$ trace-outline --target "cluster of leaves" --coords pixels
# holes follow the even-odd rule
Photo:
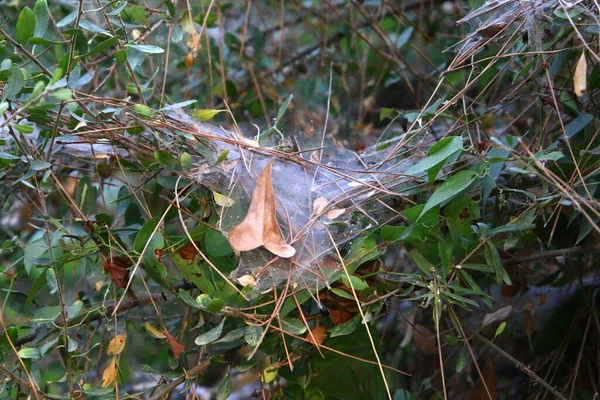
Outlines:
[[[534,365],[550,357],[566,357],[559,367],[525,371],[539,386],[521,382],[513,389],[526,396],[542,389],[559,398],[569,390],[585,397],[593,388],[588,379],[597,375],[597,362],[562,356],[570,350],[598,345],[589,332],[591,321],[597,321],[597,304],[587,288],[593,260],[553,265],[528,259],[533,251],[562,256],[597,252],[600,216],[598,143],[600,70],[596,51],[598,11],[584,2],[573,6],[550,2],[528,16],[509,0],[510,12],[497,11],[492,3],[471,2],[482,22],[477,29],[444,35],[466,12],[455,8],[416,1],[331,2],[271,1],[248,3],[203,1],[183,6],[166,0],[135,4],[122,0],[75,7],[39,0],[29,6],[6,5],[0,30],[0,234],[1,248],[0,396],[62,397],[144,395],[158,399],[176,390],[213,386],[218,399],[226,399],[246,371],[256,371],[261,379],[249,385],[263,398],[467,398],[507,398],[512,389],[495,389],[500,379],[482,361],[502,343]],[[416,159],[405,173],[416,184],[399,196],[378,196],[399,222],[367,229],[330,260],[344,270],[318,294],[291,284],[249,300],[249,289],[227,279],[237,264],[233,246],[215,227],[227,199],[188,179],[200,159],[212,166],[222,164],[227,154],[210,154],[210,142],[199,140],[165,116],[170,110],[187,107],[198,120],[236,124],[259,123],[287,143],[298,129],[308,134],[325,127],[359,151],[377,134],[377,150],[396,142],[388,163],[399,157]],[[510,314],[497,291],[525,294],[528,285],[579,286],[539,327],[534,323],[534,305],[523,312],[526,344],[515,345],[520,325]],[[288,246],[278,237],[259,237],[251,245]],[[439,51],[461,42],[462,36],[468,36],[457,56]],[[560,379],[582,370],[584,375],[569,382]],[[552,383],[540,378],[542,371],[557,378]],[[592,310],[583,321],[576,309]],[[245,228],[257,231],[252,218]],[[275,232],[275,222],[263,225]],[[401,154],[405,146],[415,154]]]

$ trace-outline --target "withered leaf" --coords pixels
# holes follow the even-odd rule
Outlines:
[[[587,89],[587,64],[585,55],[585,51],[583,51],[577,63],[574,73],[573,77],[574,87],[574,91],[577,97],[582,97],[586,93]]]
[[[163,332],[167,339],[171,348],[175,359],[179,359],[179,358],[181,354],[185,350],[185,346],[179,342],[178,342],[176,338],[167,331],[166,330]]]
[[[117,335],[109,342],[109,344],[107,350],[107,355],[116,355],[120,354],[123,350],[125,346],[126,338],[126,333],[122,333]]]
[[[197,248],[199,248],[201,244],[197,241],[193,242],[195,243],[189,242],[182,247],[178,250],[180,255],[182,259],[187,260],[194,260],[197,255],[199,254]]]
[[[319,326],[312,329],[311,329],[310,333],[307,333],[306,339],[310,342],[316,346],[318,346],[322,344],[326,337],[326,331],[324,327]]]
[[[229,236],[229,241],[233,249],[237,251],[248,251],[263,246],[272,253],[283,258],[291,258],[295,253],[295,249],[284,241],[280,233],[279,226],[276,219],[276,208],[275,195],[272,180],[272,163],[270,162],[265,167],[258,178],[251,200],[250,206],[247,214],[244,220],[230,231]]]
[[[110,277],[114,284],[117,289],[126,287],[129,280],[129,269],[132,265],[131,261],[128,257],[120,256],[110,257],[110,259],[104,263],[104,270],[109,273]]]
[[[118,369],[117,361],[112,357],[108,364],[104,370],[102,376],[102,381],[101,386],[106,388],[111,387],[115,380],[116,380]]]

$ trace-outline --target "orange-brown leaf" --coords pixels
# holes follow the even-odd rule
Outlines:
[[[189,242],[182,247],[178,250],[180,255],[182,259],[187,260],[193,260],[199,253],[197,249],[200,245],[198,241],[193,242],[195,243]]]
[[[163,332],[167,339],[172,350],[175,359],[179,359],[181,353],[185,351],[185,346],[179,342],[178,342],[176,338],[167,331],[166,330]]]
[[[326,337],[326,331],[324,327],[319,326],[312,329],[311,329],[310,333],[307,333],[307,340],[312,343],[316,346],[318,346],[322,344]]]
[[[295,249],[284,241],[281,236],[279,227],[276,217],[276,208],[275,195],[272,180],[272,163],[270,162],[263,170],[258,178],[251,200],[250,207],[244,220],[230,231],[229,236],[229,241],[233,249],[237,251],[248,251],[263,246],[269,251],[274,254],[284,258],[292,257],[295,253]]]

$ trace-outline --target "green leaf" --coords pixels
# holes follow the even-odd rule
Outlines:
[[[297,335],[300,335],[306,332],[307,329],[304,323],[298,319],[289,317],[281,319],[282,326],[280,327],[287,332]]]
[[[59,89],[53,92],[52,95],[54,97],[61,101],[65,101],[73,99],[72,98],[72,93],[70,89],[62,88],[64,89]]]
[[[180,166],[179,162],[177,160],[171,153],[167,151],[159,150],[160,151],[155,151],[154,156],[155,160],[157,161],[160,166],[170,169],[175,170],[179,170]]]
[[[107,39],[103,41],[86,54],[85,54],[80,57],[85,57],[103,53],[116,46],[114,45],[118,42],[119,38],[115,36]]]
[[[350,288],[352,287],[357,291],[363,290],[369,288],[368,284],[361,279],[353,275],[349,275],[350,279],[349,281],[347,275],[342,275],[341,281],[342,279],[343,284]],[[352,285],[351,287],[350,283],[351,281]]]
[[[459,136],[445,138],[443,139],[431,147],[428,152],[428,156],[424,158],[406,171],[404,173],[408,175],[413,175],[417,176],[422,173],[430,169],[435,167],[441,163],[443,164],[450,156],[458,152],[462,152],[463,147],[462,146],[463,139]]]
[[[281,105],[279,108],[277,116],[277,123],[283,117],[290,103],[293,98],[293,96],[291,93],[287,98]]]
[[[488,236],[491,236],[502,233],[507,233],[518,232],[533,229],[537,226],[535,224],[519,223],[508,223],[508,224],[498,227],[491,229]]]
[[[422,271],[428,276],[430,276],[434,274],[436,270],[435,271],[435,266],[422,256],[418,251],[414,250],[413,250],[409,252],[409,255],[421,270]]]
[[[135,50],[139,51],[143,53],[155,54],[159,54],[164,53],[164,49],[160,47],[152,45],[135,45],[129,44],[128,47]]]
[[[154,235],[160,231],[157,227],[158,223],[160,222],[160,218],[153,218],[148,220],[138,232],[134,241],[133,247],[136,252],[140,254],[143,250],[147,243],[151,240]]]
[[[19,350],[18,355],[20,357],[25,359],[29,359],[36,360],[42,358],[41,353],[39,348],[32,348],[24,347]]]
[[[501,283],[503,282],[508,285],[512,285],[512,283],[502,264],[500,256],[496,247],[492,241],[486,241],[486,246],[484,251],[485,255],[486,261],[489,265],[493,266],[496,278],[496,283]]]
[[[64,43],[63,41],[55,41],[47,39],[41,37],[33,36],[35,37],[31,37],[28,41],[28,43],[35,45],[54,45]]]
[[[24,86],[24,77],[22,71],[16,66],[11,67],[11,75],[3,90],[3,99],[8,99],[12,100],[20,93]]]
[[[25,7],[21,12],[17,20],[15,34],[15,40],[21,44],[26,44],[29,39],[33,37],[36,25],[36,22],[34,13],[29,7]]]
[[[13,160],[20,160],[21,158],[22,157],[15,156],[11,154],[0,151],[0,159]]]
[[[225,377],[223,381],[220,385],[217,391],[216,398],[216,400],[227,400],[231,394],[232,390],[232,383],[231,378],[229,372],[228,372]]]
[[[111,37],[113,36],[110,32],[103,28],[99,27],[93,23],[89,21],[81,19],[79,26],[83,29],[89,31],[93,33],[103,34]]]
[[[419,217],[418,221],[426,212],[432,208],[450,200],[466,191],[477,178],[477,174],[473,171],[467,170],[462,170],[453,175],[436,190],[428,200]]]
[[[246,327],[246,331],[244,337],[247,344],[254,347],[260,343],[260,338],[262,337],[263,333],[263,329],[261,326],[249,325]]]
[[[195,110],[191,113],[193,117],[194,117],[200,121],[205,122],[210,120],[216,115],[221,112],[223,112],[227,110],[209,109],[198,109],[200,110]]]
[[[196,345],[200,346],[208,344],[213,342],[219,338],[222,332],[224,323],[225,321],[225,317],[219,325],[205,333],[198,336],[195,340]]]
[[[150,118],[154,116],[154,111],[149,106],[142,104],[136,104],[135,109],[136,112],[140,117],[145,118]]]
[[[32,170],[37,171],[41,171],[49,168],[53,165],[52,164],[48,162],[40,160],[29,160],[29,163]]]
[[[330,330],[330,337],[334,337],[348,335],[355,331],[361,319],[360,315],[358,315],[341,324],[334,327]]]
[[[502,321],[499,325],[495,332],[494,339],[498,336],[505,330],[506,326],[506,321]]]
[[[43,37],[47,30],[49,22],[49,12],[47,2],[47,0],[37,0],[34,6],[33,12],[35,17],[35,27],[33,35],[35,37]]]

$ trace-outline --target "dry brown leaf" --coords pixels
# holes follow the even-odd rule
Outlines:
[[[574,73],[573,77],[574,91],[577,97],[582,97],[587,91],[587,62],[585,56],[585,51],[583,51],[577,63]]]
[[[181,353],[185,351],[185,346],[179,342],[178,342],[176,338],[167,331],[165,329],[164,334],[168,341],[173,353],[175,359],[179,359]]]
[[[118,370],[118,366],[116,360],[112,357],[108,364],[104,370],[102,376],[102,381],[101,386],[106,388],[111,387],[116,379]]]
[[[283,258],[291,258],[295,253],[295,249],[284,241],[281,236],[278,224],[276,218],[276,210],[275,195],[272,180],[272,163],[270,162],[263,170],[258,178],[252,197],[248,212],[244,220],[230,231],[229,236],[229,241],[233,249],[237,251],[248,251],[263,246],[270,252]]]
[[[307,340],[312,343],[316,346],[318,346],[322,344],[326,337],[326,331],[324,327],[319,326],[312,329],[311,329],[310,333],[307,333]]]
[[[189,242],[178,250],[180,255],[182,259],[187,260],[194,260],[195,258],[199,253],[197,249],[200,247],[200,243],[197,241],[193,242],[195,243]]]
[[[121,353],[124,348],[126,340],[126,333],[123,333],[116,335],[110,342],[107,349],[107,355],[117,355]]]
[[[323,197],[318,197],[320,198],[315,199],[313,203],[313,215],[319,215],[327,205],[328,204],[328,200],[327,199]]]
[[[104,263],[104,271],[109,273],[110,277],[114,284],[117,289],[126,287],[129,280],[129,269],[132,265],[132,261],[128,257],[122,256],[116,256],[111,258]]]
[[[496,400],[497,396],[496,391],[496,380],[494,364],[492,359],[488,359],[482,372],[483,382],[481,378],[476,382],[476,383],[472,391],[468,394],[467,400]],[[485,381],[485,387],[483,383]],[[487,391],[485,390],[487,385]]]
[[[327,218],[331,220],[338,218],[340,216],[346,212],[346,209],[344,208],[342,209],[334,209],[330,210],[327,214]]]
[[[426,354],[431,354],[437,352],[437,344],[436,335],[429,329],[425,326],[420,324],[415,324],[412,338],[413,342],[417,348],[421,351]]]

